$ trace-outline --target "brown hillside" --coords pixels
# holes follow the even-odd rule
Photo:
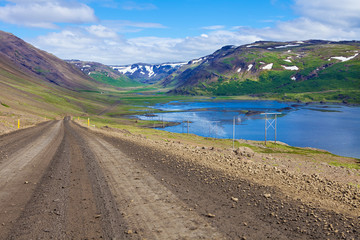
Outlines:
[[[2,63],[7,62],[6,66],[13,65],[16,71],[22,72],[30,76],[41,79],[53,84],[72,90],[85,90],[94,89],[92,80],[72,65],[67,63],[51,54],[36,48],[17,37],[9,33],[0,31],[0,59]],[[4,67],[3,63],[0,67]]]

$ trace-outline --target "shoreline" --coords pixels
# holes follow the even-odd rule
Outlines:
[[[353,107],[358,107],[358,105],[353,105],[338,103],[312,102],[304,103],[290,102],[286,101],[268,100],[264,100],[267,101],[273,101],[281,103],[285,103],[290,106],[279,109],[274,110],[286,114],[289,112],[295,111],[299,109],[304,108],[314,111],[325,112],[342,112],[337,110],[328,110],[327,107],[331,108],[332,106]],[[326,151],[340,156],[353,158],[356,159],[360,159],[360,157],[356,155],[352,154],[340,153],[334,149],[324,147],[322,148],[316,145],[306,145],[304,144],[298,145],[290,145],[296,147],[318,149],[322,151]],[[154,112],[154,114],[158,114],[176,112],[176,113],[197,112],[215,111],[214,108],[208,107],[200,107],[198,108],[193,108],[174,111],[168,110],[164,111],[159,108],[153,110],[160,112]],[[147,127],[154,128],[165,131],[170,132],[178,132],[176,131],[169,131],[165,128],[178,125],[182,124],[181,123],[181,119],[177,119],[179,120],[175,122],[168,122],[167,120],[164,126],[161,123],[153,125],[154,124],[147,124]],[[247,117],[259,114],[266,111],[255,111],[250,107],[247,108],[249,110],[243,110],[247,107],[244,107],[244,109],[226,109],[223,111],[230,112],[237,112]],[[258,99],[254,100],[222,99],[212,99],[204,100],[204,99],[200,102],[212,102],[225,101],[245,102],[249,101],[254,102],[263,101]],[[144,119],[142,116],[144,115],[132,115],[142,121],[151,121],[151,119]],[[202,137],[210,137],[196,130],[192,133]],[[218,134],[217,138],[222,139],[229,139],[229,136],[219,136]],[[180,106],[182,102],[188,102],[186,101],[177,101]],[[316,105],[319,109],[311,108],[308,107],[315,107],[312,105]],[[171,101],[166,103],[171,105]],[[258,141],[262,140],[256,139]]]

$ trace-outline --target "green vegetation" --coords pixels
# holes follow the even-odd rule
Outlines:
[[[135,87],[144,85],[136,81],[132,80],[125,76],[121,76],[120,78],[116,79],[113,78],[108,76],[107,73],[102,73],[98,72],[96,73],[91,73],[90,76],[97,81],[101,83],[102,83],[116,87]]]
[[[282,43],[268,43],[260,43],[251,48],[244,48],[225,53],[219,50],[213,55],[208,65],[204,65],[191,69],[187,69],[185,73],[180,73],[172,78],[171,86],[181,85],[182,87],[177,89],[177,94],[228,96],[236,96],[251,95],[266,99],[275,99],[289,101],[326,101],[352,103],[360,103],[360,65],[359,56],[351,60],[342,62],[331,57],[351,57],[360,52],[360,46],[359,42],[337,43],[313,43],[287,48],[275,48]],[[272,70],[262,70],[262,66],[273,63]],[[291,67],[295,66],[299,69],[295,71],[286,70],[285,66]],[[253,66],[250,71],[246,70],[251,63]],[[214,81],[214,75],[218,77]],[[241,68],[241,72],[236,71]]]
[[[291,79],[294,74],[294,71],[282,71],[274,70],[261,72],[257,80],[245,79],[247,80],[229,80],[222,76],[215,82],[208,85],[206,91],[210,94],[220,96],[229,96],[259,94],[266,99],[268,97],[282,100],[321,101],[327,101],[355,103],[360,103],[360,80],[359,76],[360,68],[360,62],[356,61],[351,61],[334,64],[318,72],[316,76],[306,79],[307,68],[298,73],[299,76],[305,76],[304,80],[299,80],[295,81]],[[200,91],[195,88],[192,92]],[[191,91],[189,88],[187,91]]]
[[[35,70],[35,72],[39,74],[47,73],[51,72],[48,70],[44,70],[39,67],[36,67]]]
[[[226,81],[222,80],[215,83],[211,84],[209,90],[212,94],[217,95],[243,95],[261,93],[275,92],[281,91],[281,88],[291,83],[291,71],[266,71],[261,74],[258,81],[255,81],[248,79],[244,81]]]
[[[10,106],[6,104],[1,102],[1,105],[5,107],[10,108]]]
[[[360,165],[359,162],[360,164],[359,160],[358,163],[346,163],[334,161],[333,161],[329,163],[330,165],[339,167],[343,167],[351,169],[357,169],[359,170],[360,169]]]
[[[276,144],[273,142],[267,142],[266,146],[263,141],[262,142],[250,141],[250,143],[242,143],[239,145],[250,148],[254,151],[260,153],[286,153],[291,154],[306,155],[323,154],[332,156],[336,156],[331,153],[326,151],[304,148],[290,146],[282,144]]]
[[[235,57],[228,57],[230,58],[225,58],[222,62],[230,66],[231,68],[233,66],[232,61],[236,60],[235,59]]]

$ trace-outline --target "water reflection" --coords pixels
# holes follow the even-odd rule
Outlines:
[[[265,116],[260,113],[267,112],[281,112],[282,114],[278,116],[277,140],[287,143],[294,146],[305,147],[312,147],[325,149],[339,155],[350,156],[360,158],[360,126],[359,122],[360,118],[360,107],[353,107],[338,105],[301,104],[287,103],[272,101],[238,101],[206,102],[202,101],[200,102],[172,102],[153,106],[153,108],[159,109],[165,111],[175,111],[164,113],[156,113],[152,119],[143,115],[136,116],[141,119],[146,120],[161,120],[180,123],[179,125],[167,127],[164,130],[179,133],[186,133],[189,127],[189,133],[193,133],[205,137],[232,138],[233,134],[233,120],[235,116],[235,138],[254,140],[264,140]],[[267,136],[269,140],[274,140],[274,131],[270,128]]]

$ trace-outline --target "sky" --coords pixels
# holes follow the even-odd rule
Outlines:
[[[124,65],[136,63],[149,63],[184,62],[208,55],[225,45],[234,45],[239,46],[261,40],[278,41],[295,41],[313,39],[336,40],[360,40],[360,0],[205,0],[42,0],[0,0],[0,30],[14,34],[38,48],[53,54],[62,59],[77,59],[87,61],[94,61],[110,65]]]

